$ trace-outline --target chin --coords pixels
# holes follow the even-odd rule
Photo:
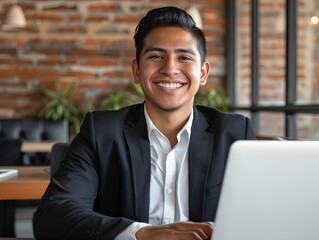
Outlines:
[[[176,111],[180,109],[180,106],[158,106],[160,110],[167,112],[171,112]]]

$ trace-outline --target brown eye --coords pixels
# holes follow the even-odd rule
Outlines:
[[[155,59],[160,59],[163,58],[159,55],[152,55],[148,58]]]
[[[180,57],[180,60],[186,61],[190,61],[191,59],[191,58],[187,56],[184,56]]]

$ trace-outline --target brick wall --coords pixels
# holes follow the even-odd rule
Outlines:
[[[130,64],[135,54],[133,39],[135,27],[139,20],[150,8],[172,5],[183,8],[189,7],[190,2],[201,11],[203,23],[203,29],[207,35],[208,47],[208,59],[213,65],[208,84],[222,85],[225,78],[224,64],[225,58],[225,0],[162,1],[148,0],[106,1],[62,1],[20,0],[19,3],[23,8],[27,18],[28,26],[24,32],[8,32],[0,31],[0,117],[36,117],[45,102],[44,96],[39,92],[38,87],[42,86],[53,88],[56,81],[61,82],[64,86],[71,81],[77,81],[76,91],[71,98],[92,102],[97,106],[100,101],[114,89],[121,89],[130,83],[132,79]],[[1,0],[0,5],[0,19],[3,20],[6,11],[12,2],[11,0]]]

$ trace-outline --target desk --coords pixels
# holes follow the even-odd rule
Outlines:
[[[0,208],[3,208],[3,212],[7,212],[0,217],[0,225],[2,229],[4,225],[4,229],[0,230],[0,235],[14,236],[14,211],[10,211],[16,206],[13,200],[39,200],[44,193],[49,183],[50,179],[50,173],[47,171],[48,167],[38,166],[25,166],[21,167],[0,167],[0,169],[18,169],[18,174],[14,176],[1,180],[0,181],[0,200],[5,200],[0,202]]]
[[[52,147],[56,142],[57,141],[38,141],[40,142],[34,141],[22,141],[21,150],[21,152],[50,152]]]
[[[6,179],[0,180],[0,200],[39,200],[42,196],[48,185],[50,180],[50,174],[48,170],[47,172],[48,167],[38,166],[24,166],[22,167],[0,167],[0,169],[8,169],[12,168],[14,169],[18,169],[18,175],[11,177]]]

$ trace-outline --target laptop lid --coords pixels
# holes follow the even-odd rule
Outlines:
[[[231,146],[215,221],[215,226],[212,240],[319,240],[319,141],[237,141]]]

